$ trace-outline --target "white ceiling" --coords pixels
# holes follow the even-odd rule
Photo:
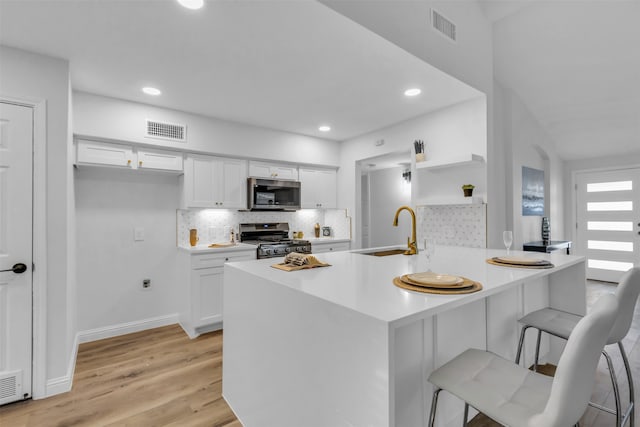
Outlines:
[[[72,86],[78,90],[329,139],[343,140],[468,99],[481,96],[480,92],[448,76],[366,29],[315,1],[208,1],[201,11],[183,9],[173,0],[72,0],[20,1],[0,0],[0,43],[69,60]],[[162,97],[152,98],[139,91],[144,86],[155,86],[163,91]],[[423,88],[423,94],[415,98],[404,98],[403,90],[414,86]],[[318,132],[317,127],[327,123],[333,128],[330,133]]]
[[[640,0],[504,1],[482,0],[481,4],[487,16],[494,20],[494,72],[497,80],[517,94],[532,112],[555,142],[558,154],[565,159],[596,158],[606,156],[621,156],[640,153]]]

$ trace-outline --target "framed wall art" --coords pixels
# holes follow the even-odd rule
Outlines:
[[[545,186],[544,171],[523,166],[522,169],[522,216],[544,216],[544,192]]]

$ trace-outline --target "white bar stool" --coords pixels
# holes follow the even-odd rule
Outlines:
[[[629,387],[629,407],[622,413],[619,388],[617,379],[611,358],[606,350],[602,351],[608,366],[611,378],[615,403],[615,410],[590,402],[590,406],[616,416],[616,427],[623,427],[629,419],[629,427],[635,427],[634,412],[634,389],[631,371],[627,355],[622,344],[622,340],[629,332],[637,299],[640,292],[640,267],[634,267],[624,274],[617,288],[615,295],[619,305],[619,309],[615,323],[607,340],[607,345],[617,344],[623,360]],[[577,315],[549,308],[545,308],[528,314],[518,321],[523,325],[521,332],[515,363],[519,363],[526,330],[530,328],[538,329],[534,366],[535,371],[538,364],[541,336],[542,332],[567,340],[582,317]]]
[[[489,352],[474,349],[467,350],[432,373],[428,379],[436,387],[433,394],[429,425],[434,426],[439,391],[445,390],[465,401],[463,426],[466,426],[469,405],[501,424],[513,427],[565,427],[577,424],[587,406],[595,378],[595,373],[599,357],[616,318],[618,306],[616,298],[612,295],[603,295],[595,305],[591,313],[581,319],[574,329],[558,364],[555,377],[550,377],[528,370]]]

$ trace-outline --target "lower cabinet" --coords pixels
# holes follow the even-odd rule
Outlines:
[[[344,251],[350,250],[350,242],[346,241],[342,242],[336,242],[330,241],[332,242],[312,242],[312,253],[316,254],[317,253]]]
[[[236,261],[251,260],[256,259],[256,249],[249,249],[240,251],[190,254],[186,252],[181,253],[181,262],[183,269],[188,275],[188,280],[184,283],[188,286],[183,295],[183,301],[180,316],[180,325],[191,338],[195,338],[201,334],[222,328],[223,317],[222,296],[224,273],[224,263]]]

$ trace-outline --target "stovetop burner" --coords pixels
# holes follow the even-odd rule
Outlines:
[[[258,244],[257,258],[261,258],[280,257],[292,252],[305,253],[311,253],[311,245],[309,241],[305,240],[289,239],[289,227],[288,223],[246,223],[240,225],[240,241],[244,243]]]

